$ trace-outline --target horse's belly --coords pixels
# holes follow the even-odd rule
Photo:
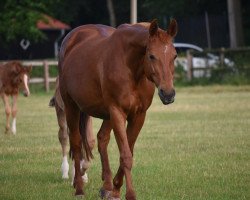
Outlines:
[[[106,108],[102,105],[97,105],[93,106],[81,106],[81,111],[82,111],[93,117],[99,118],[102,119],[106,119],[106,120],[110,119],[110,115],[107,108]]]

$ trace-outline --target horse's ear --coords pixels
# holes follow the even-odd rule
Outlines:
[[[149,32],[150,36],[153,36],[157,34],[158,26],[158,24],[157,19],[155,19],[150,23]]]
[[[177,33],[178,28],[177,21],[175,19],[171,19],[170,23],[167,30],[168,35],[172,36],[170,37],[175,37]]]
[[[11,68],[11,72],[16,75],[17,75],[21,72],[22,68],[20,64],[16,62],[12,63],[14,64],[10,64]]]
[[[31,65],[27,67],[26,66],[26,70],[28,74],[32,71],[32,65]]]

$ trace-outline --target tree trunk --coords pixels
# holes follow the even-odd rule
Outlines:
[[[241,0],[227,0],[228,10],[229,32],[230,30],[230,47],[233,48],[239,47],[244,45],[243,30],[241,12]]]
[[[114,8],[112,0],[107,0],[107,6],[109,14],[110,20],[110,24],[112,27],[116,27],[116,20]]]
[[[137,23],[137,0],[131,0],[130,2],[131,6],[130,4],[131,9],[130,7],[131,11],[130,9],[131,15],[131,21],[130,19],[132,25],[133,24]]]

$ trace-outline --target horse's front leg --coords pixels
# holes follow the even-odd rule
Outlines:
[[[12,111],[11,109],[12,113],[12,123],[11,130],[14,135],[16,134],[16,122],[17,108],[17,104],[18,94],[16,94],[12,96]]]
[[[3,100],[5,108],[6,120],[5,133],[8,133],[10,129],[10,120],[11,108],[9,104],[9,98],[6,94],[2,93],[4,94],[1,94],[1,96]]]
[[[114,132],[116,141],[117,141],[118,146],[120,154],[120,167],[123,172],[124,172],[126,180],[126,199],[129,200],[135,200],[136,198],[135,192],[133,188],[132,181],[131,171],[133,162],[132,155],[129,145],[125,126],[126,122],[126,116],[119,108],[115,107],[111,107],[110,110],[110,118]],[[113,196],[115,198],[120,198],[120,188],[122,184],[122,182],[118,182],[120,183],[114,181]]]
[[[134,145],[141,129],[144,123],[145,118],[146,114],[147,113],[143,112],[130,118],[128,121],[127,130],[127,135],[129,146],[133,157],[133,155]],[[122,168],[122,166],[120,166],[117,172],[113,181],[114,187],[114,191],[118,191],[119,192],[121,187],[123,183],[124,172]],[[126,195],[126,199],[130,199],[130,197]]]
[[[110,133],[112,128],[111,125],[110,121],[104,120],[100,129],[97,135],[98,141],[98,150],[100,154],[101,161],[102,167],[102,174],[103,186],[100,191],[100,197],[103,199],[105,199],[109,197],[111,193],[113,187],[112,182],[112,173],[110,168],[108,155],[107,148],[108,145],[110,140]]]
[[[65,103],[65,110],[68,128],[69,128],[69,134],[70,146],[72,154],[75,164],[75,171],[74,184],[73,184],[76,190],[75,193],[76,196],[80,196],[84,195],[83,190],[83,181],[81,175],[80,165],[80,161],[82,156],[81,153],[82,143],[80,134],[79,129],[79,123],[80,113],[76,105],[68,105],[68,107]]]

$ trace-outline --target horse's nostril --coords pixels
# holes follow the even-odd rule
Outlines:
[[[172,91],[172,96],[174,97],[176,93],[174,89]]]
[[[162,89],[161,88],[159,92],[162,94],[160,95],[164,95],[164,90]]]

